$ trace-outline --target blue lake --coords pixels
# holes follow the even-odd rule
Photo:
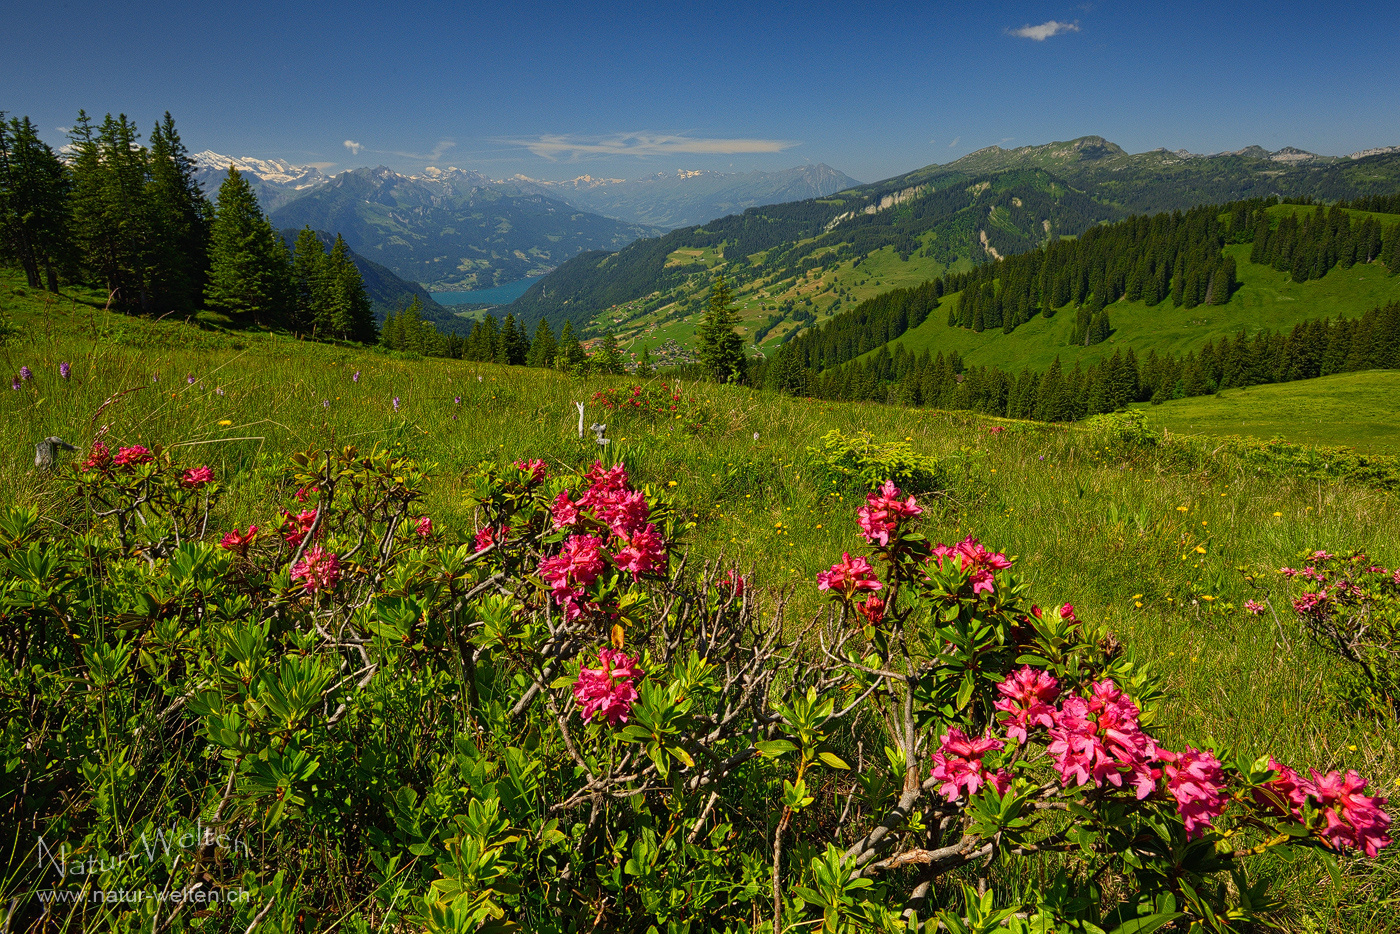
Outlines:
[[[432,296],[439,304],[452,305],[472,303],[480,303],[496,305],[508,304],[523,295],[541,276],[523,278],[504,285],[489,288],[466,291],[432,292]]]

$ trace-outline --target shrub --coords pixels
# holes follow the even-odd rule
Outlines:
[[[906,489],[919,494],[946,492],[951,486],[949,471],[937,458],[916,453],[906,441],[876,441],[869,432],[861,431],[854,437],[849,437],[836,430],[824,434],[819,447],[807,448],[814,469],[826,484],[845,490],[873,490],[889,479]]]
[[[296,499],[251,529],[211,530],[176,489],[205,494],[215,479],[134,445],[68,474],[93,508],[67,528],[45,527],[34,512],[11,512],[0,524],[0,558],[9,573],[0,595],[0,744],[10,789],[2,820],[11,910],[18,928],[423,929],[434,931],[724,931],[1151,930],[1172,922],[1208,931],[1246,931],[1268,913],[1266,884],[1250,874],[1256,857],[1277,850],[1378,853],[1390,820],[1356,773],[1303,774],[1208,743],[1167,749],[1152,730],[1168,701],[1155,677],[1103,628],[1067,606],[1040,610],[1008,558],[971,539],[937,546],[918,534],[922,504],[887,479],[856,513],[869,553],[843,556],[816,580],[831,612],[799,626],[730,568],[689,566],[679,549],[680,524],[657,492],[636,487],[622,465],[552,478],[540,460],[479,468],[469,482],[480,522],[470,541],[444,540],[418,508],[421,469],[393,451],[306,452],[295,460]],[[92,899],[92,892],[178,893],[178,898]],[[40,891],[78,893],[56,912]]]

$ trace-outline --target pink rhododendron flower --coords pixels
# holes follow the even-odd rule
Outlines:
[[[852,559],[849,553],[843,553],[842,561],[833,565],[829,571],[817,573],[818,591],[832,591],[843,596],[865,591],[873,592],[882,589],[883,585],[875,577],[875,573],[868,560],[862,556]]]
[[[246,555],[248,548],[254,539],[258,530],[258,526],[250,525],[246,533],[240,533],[236,527],[233,531],[225,534],[220,543],[220,547],[226,550],[234,551],[241,555]]]
[[[315,523],[316,511],[308,509],[294,516],[286,510],[282,511],[283,520],[280,531],[287,544],[294,548],[300,547],[302,543],[310,532]]]
[[[556,529],[574,526],[579,521],[579,510],[577,506],[570,498],[567,492],[560,492],[551,505],[551,516]]]
[[[901,521],[922,514],[922,509],[917,504],[914,495],[901,500],[899,489],[888,479],[879,491],[868,494],[866,504],[857,510],[858,523],[866,540],[872,544],[888,547],[891,536],[895,534]]]
[[[298,488],[294,494],[294,498],[299,502],[306,503],[309,495],[306,488]]]
[[[495,531],[489,526],[484,526],[475,533],[473,541],[473,551],[480,552],[496,544]]]
[[[191,468],[182,473],[181,484],[186,488],[196,488],[213,481],[213,474],[211,468],[207,466],[202,466],[197,468]]]
[[[1298,570],[1288,567],[1282,567],[1279,571],[1284,577],[1290,579],[1298,573]]]
[[[1246,600],[1244,604],[1245,611],[1251,615],[1259,615],[1263,613],[1266,608],[1264,605],[1252,600]]]
[[[1331,604],[1331,596],[1324,590],[1322,591],[1305,593],[1293,601],[1294,610],[1301,615],[1319,617],[1325,616]]]
[[[746,585],[744,578],[735,569],[730,569],[725,576],[718,581],[720,585],[726,587],[731,590],[736,598],[742,597],[745,591]]]
[[[1060,609],[1060,614],[1062,619],[1072,624],[1077,624],[1080,622],[1077,618],[1074,606],[1069,603],[1064,603]]]
[[[989,752],[1003,748],[1004,743],[988,735],[975,740],[969,738],[958,728],[952,727],[941,737],[941,749],[932,755],[931,777],[942,782],[938,792],[951,802],[965,793],[969,797],[977,792],[991,777],[980,761]],[[998,790],[1004,793],[1003,781],[1009,783],[1009,775],[1003,777],[999,772],[997,784]]]
[[[1301,810],[1313,790],[1311,784],[1295,771],[1270,757],[1268,765],[1270,770],[1278,773],[1277,777],[1264,783],[1254,793],[1255,801],[1259,804],[1270,808],[1281,815],[1301,819]]]
[[[1141,729],[1138,720],[1140,713],[1135,704],[1121,692],[1110,679],[1092,684],[1091,696],[1087,699],[1072,695],[1065,699],[1049,732],[1050,740],[1047,749],[1060,773],[1062,784],[1084,785],[1092,781],[1097,788],[1108,784],[1116,787],[1133,786],[1139,799],[1144,798],[1154,790],[1158,775],[1151,765],[1157,751],[1154,743]]]
[[[306,591],[315,592],[330,589],[334,587],[340,576],[340,563],[337,555],[316,544],[304,555],[303,559],[294,565],[290,575],[293,580],[302,580]]]
[[[1336,556],[1323,550],[1317,550],[1306,560],[1310,563],[1330,560]]]
[[[1188,839],[1195,839],[1224,811],[1229,799],[1224,792],[1225,778],[1219,761],[1212,754],[1189,747],[1177,754],[1164,749],[1158,751],[1167,780],[1167,790],[1176,801],[1177,809],[1183,819]]]
[[[1383,797],[1362,795],[1368,782],[1351,769],[1344,775],[1338,770],[1323,775],[1311,769],[1312,779],[1310,793],[1319,808],[1324,810],[1326,825],[1321,832],[1333,849],[1339,850],[1349,847],[1361,849],[1368,857],[1373,858],[1392,841],[1387,832],[1391,817],[1382,809],[1387,801]]]
[[[89,457],[82,465],[83,470],[105,470],[112,465],[112,456],[107,446],[101,441],[95,441],[92,446]]]
[[[546,475],[546,466],[544,462],[538,459],[526,460],[521,459],[513,463],[515,467],[529,474],[531,483],[537,483],[543,480]]]
[[[139,444],[119,449],[118,453],[112,460],[112,464],[116,466],[131,467],[139,466],[153,461],[153,456],[148,449]]]
[[[885,601],[878,597],[872,595],[863,602],[856,604],[856,609],[870,624],[878,624],[883,620],[886,606]]]
[[[642,575],[653,573],[666,566],[666,551],[664,542],[652,524],[648,524],[645,528],[623,538],[624,546],[614,554],[614,561],[619,569],[632,573],[634,581],[639,580]]]
[[[595,669],[582,668],[573,686],[573,693],[581,709],[581,715],[584,720],[606,719],[612,727],[628,721],[632,704],[640,697],[633,684],[643,673],[633,658],[610,648],[604,648],[599,653],[599,667]]]
[[[996,709],[1010,715],[1002,721],[1008,738],[1019,743],[1025,743],[1029,731],[1037,726],[1042,726],[1048,729],[1055,725],[1056,710],[1053,705],[1059,693],[1057,680],[1046,671],[1026,666],[1009,675],[996,688],[1002,696],[994,705]]]
[[[433,532],[433,524],[430,516],[424,515],[417,519],[414,526],[415,534],[421,538],[426,538],[431,536]]]
[[[587,587],[593,583],[605,568],[602,538],[589,535],[575,535],[566,540],[560,555],[542,560],[539,570],[539,577],[551,588],[556,603],[565,610],[566,619],[576,619],[588,606],[583,600]]]

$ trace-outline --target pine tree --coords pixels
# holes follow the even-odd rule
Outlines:
[[[529,355],[529,341],[522,328],[519,327],[513,314],[507,314],[498,341],[497,351],[495,361],[504,365],[524,365]]]
[[[150,216],[144,196],[149,178],[148,151],[137,143],[140,134],[124,114],[115,119],[109,113],[100,128],[95,128],[82,110],[70,133],[70,164],[73,180],[73,230],[82,263],[93,277],[104,284],[116,305],[150,308],[146,277],[150,246]]]
[[[210,236],[210,272],[205,294],[207,305],[233,315],[246,316],[263,326],[282,327],[290,323],[292,290],[290,262],[285,244],[263,214],[251,186],[232,165],[220,189]],[[335,296],[348,304],[350,296],[342,293]]]
[[[655,375],[655,369],[647,347],[643,346],[642,352],[637,364],[636,370],[636,374],[639,379],[649,379]]]
[[[580,342],[574,333],[571,322],[566,320],[560,336],[558,352],[556,356],[556,365],[568,371],[578,373],[586,369],[587,363],[587,357]]]
[[[338,233],[326,260],[325,274],[328,285],[328,297],[324,312],[324,319],[318,323],[326,336],[344,340],[372,343],[378,338],[372,303],[365,288],[362,276],[350,256],[349,247]]]
[[[56,152],[40,140],[29,118],[11,119],[7,126],[0,111],[0,256],[17,262],[24,271],[30,288],[40,288],[41,272],[46,279],[48,291],[57,291],[59,270],[69,267],[72,255],[69,205],[70,179]]]
[[[330,281],[328,259],[324,244],[319,235],[308,225],[298,235],[293,248],[292,275],[293,309],[289,325],[292,330],[301,333],[315,333],[318,326],[328,322],[330,294]],[[403,349],[393,343],[385,343],[394,349]]]
[[[712,285],[706,312],[697,331],[697,358],[711,378],[719,382],[741,382],[745,373],[744,343],[736,329],[738,320],[731,293],[725,280],[721,275]]]
[[[557,350],[555,337],[547,321],[542,318],[537,326],[526,362],[526,366],[547,368],[553,365]]]
[[[615,335],[610,331],[606,331],[595,361],[595,367],[598,372],[610,375],[621,375],[626,372],[623,357]]]
[[[149,178],[145,195],[146,208],[149,213],[150,235],[148,281],[154,310],[195,310],[201,302],[208,273],[208,238],[213,209],[195,178],[195,163],[181,141],[170,113],[166,111],[163,121],[156,125],[150,137]]]

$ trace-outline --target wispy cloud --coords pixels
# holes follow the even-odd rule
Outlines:
[[[1079,32],[1080,28],[1077,20],[1073,22],[1060,22],[1052,20],[1038,25],[1025,25],[1017,29],[1008,29],[1008,33],[1014,36],[1031,39],[1035,41],[1043,41],[1051,37],[1070,32]]]
[[[538,137],[499,140],[504,143],[523,147],[536,155],[553,161],[599,155],[607,156],[628,155],[637,157],[679,155],[722,155],[776,153],[799,145],[799,141],[746,138],[699,138],[680,135],[641,132],[603,137],[590,137],[567,135],[543,135]]]
[[[442,139],[437,142],[429,153],[419,153],[400,151],[373,151],[381,154],[397,156],[402,158],[431,163],[437,161],[450,150],[456,147],[455,141],[448,139]]]
[[[948,144],[948,148],[953,148],[957,146],[960,141],[960,136],[953,138],[953,140]]]
[[[350,151],[352,155],[358,155],[363,147],[361,143],[348,139],[343,142],[344,147]]]
[[[324,171],[337,165],[339,163],[333,162],[312,162],[306,164],[319,170]]]

